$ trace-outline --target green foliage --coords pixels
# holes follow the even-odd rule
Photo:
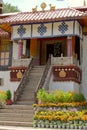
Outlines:
[[[2,104],[6,102],[7,96],[5,92],[0,90],[0,104]]]
[[[80,93],[81,94],[74,93],[73,98],[74,101],[77,102],[83,101],[84,103],[85,99],[84,95]]]
[[[20,12],[20,9],[19,11],[18,7],[10,5],[12,4],[7,3],[3,3],[3,11],[1,12],[5,13],[16,12]]]
[[[6,91],[7,99],[7,100],[11,99],[11,95],[12,97],[11,93],[11,92],[12,91],[8,90]]]
[[[53,91],[55,92],[51,92],[49,93],[44,90],[45,89],[40,89],[37,94],[37,98],[42,102],[47,103],[64,103],[79,102],[84,102],[85,100],[85,98],[83,94],[80,94],[72,92],[69,91],[65,92],[59,90]]]
[[[39,89],[38,93],[37,94],[37,98],[43,102],[46,102],[47,100],[48,93],[43,89]]]

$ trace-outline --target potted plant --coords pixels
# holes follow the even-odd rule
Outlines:
[[[46,128],[49,128],[50,126],[50,124],[48,120],[46,120],[45,123]]]
[[[53,126],[54,122],[52,120],[50,123],[50,128],[53,128],[54,124]]]
[[[38,127],[37,126],[37,120],[34,120],[33,125],[34,128]]]
[[[57,123],[58,122],[54,121],[54,128],[57,128]]]
[[[11,105],[12,104],[11,95],[12,97],[11,92],[10,90],[9,90],[7,90],[6,93],[7,96],[6,105]]]
[[[45,126],[45,121],[43,119],[41,122],[41,127],[44,128]]]

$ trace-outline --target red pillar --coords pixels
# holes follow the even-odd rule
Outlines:
[[[23,50],[23,42],[22,41],[18,41],[18,58],[19,60],[22,56]]]
[[[72,55],[72,37],[67,37],[67,57],[71,57]]]

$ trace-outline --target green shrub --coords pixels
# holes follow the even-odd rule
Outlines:
[[[37,94],[37,98],[40,100],[42,101],[40,102],[51,103],[57,103],[55,104],[60,103],[64,103],[79,102],[84,102],[85,100],[85,98],[83,94],[80,94],[68,91],[66,92],[59,90],[57,90],[53,92],[49,92],[49,93],[43,89],[40,89]]]
[[[6,91],[7,99],[7,100],[11,99],[11,95],[12,97],[11,93],[11,92],[12,91],[8,90]]]
[[[79,93],[81,94],[74,93],[73,96],[73,100],[76,102],[82,102],[86,101],[86,100],[83,94]]]
[[[37,96],[38,100],[42,101],[43,102],[47,102],[47,95],[48,95],[46,91],[43,89],[39,89],[37,93]]]
[[[5,92],[0,90],[0,104],[2,104],[6,102],[7,96]]]

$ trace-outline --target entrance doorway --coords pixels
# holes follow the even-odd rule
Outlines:
[[[47,54],[46,57],[46,62],[51,54],[52,55],[54,56],[54,44],[47,44],[46,49]]]
[[[47,44],[46,47],[46,62],[48,59],[50,57],[48,56],[52,54],[54,57],[60,57],[62,53],[65,57],[66,55],[66,46],[64,42],[57,42],[52,44]]]

